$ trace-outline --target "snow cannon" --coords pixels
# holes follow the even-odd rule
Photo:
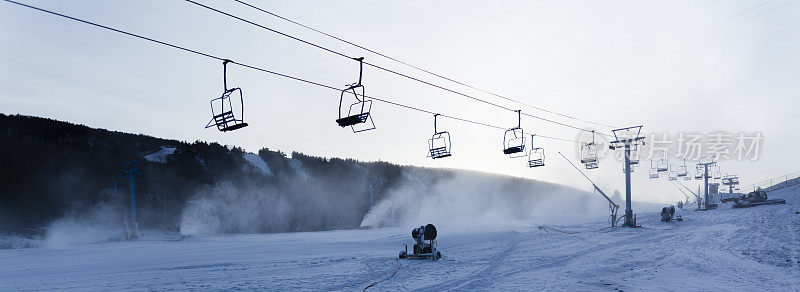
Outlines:
[[[407,244],[403,244],[405,249],[399,253],[399,259],[429,259],[433,261],[441,258],[441,254],[438,250],[436,241],[437,233],[435,226],[431,224],[427,224],[427,225],[412,229],[411,235],[416,242],[413,247],[413,253],[409,255]]]
[[[661,213],[661,221],[666,222],[670,222],[672,219],[674,215],[675,211],[675,207],[673,206],[666,206],[668,207],[663,207]]]

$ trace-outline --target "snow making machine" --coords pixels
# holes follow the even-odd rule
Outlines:
[[[416,242],[413,246],[413,253],[409,254],[407,244],[403,244],[405,249],[399,253],[399,259],[430,259],[432,262],[441,258],[441,254],[438,249],[436,240],[437,234],[437,230],[433,224],[428,224],[412,230],[412,237]]]
[[[666,206],[668,207],[663,207],[661,213],[660,212],[662,222],[670,222],[673,218],[675,211],[675,207],[673,206]]]

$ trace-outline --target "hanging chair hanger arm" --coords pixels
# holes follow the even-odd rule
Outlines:
[[[363,68],[363,63],[364,57],[361,57],[352,59],[359,61],[360,65],[359,76],[358,82],[357,82],[356,86],[360,86],[362,84]]]
[[[226,92],[228,91],[227,84],[227,64],[232,61],[231,60],[225,59],[223,61],[223,78],[224,88],[224,92]]]

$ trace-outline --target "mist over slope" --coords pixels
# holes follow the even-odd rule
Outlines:
[[[477,226],[498,223],[529,223],[538,218],[569,214],[579,216],[605,214],[606,203],[598,196],[571,188],[554,184],[532,180],[474,172],[460,171],[431,175],[432,169],[412,169],[404,173],[401,183],[396,187],[387,191],[386,197],[367,213],[361,224],[362,227],[411,226],[429,222],[440,224]]]
[[[248,153],[237,147],[197,141],[192,143],[109,131],[35,117],[0,115],[0,163],[11,166],[0,169],[0,178],[8,184],[0,190],[0,234],[35,234],[58,239],[55,243],[82,242],[121,235],[130,213],[129,183],[127,177],[120,175],[126,162],[137,161],[142,174],[136,177],[136,212],[140,229],[169,229],[186,234],[265,233],[414,225],[429,222],[444,224],[448,222],[514,222],[565,214],[605,214],[606,203],[595,195],[558,185],[531,180],[467,171],[400,166],[384,162],[363,162],[351,159],[326,158],[262,149],[256,153]],[[367,182],[377,179],[384,181],[373,185],[375,206],[370,212]],[[65,238],[74,233],[91,234],[86,238]],[[103,231],[95,234],[89,229]]]

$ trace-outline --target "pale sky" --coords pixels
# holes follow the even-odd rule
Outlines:
[[[722,161],[722,171],[740,175],[742,185],[797,171],[800,160],[795,156],[800,88],[800,5],[797,0],[723,1],[246,1],[265,9],[434,72],[542,108],[596,122],[618,126],[644,125],[643,133],[761,133],[764,138],[757,161]],[[576,143],[539,139],[533,143],[546,149],[546,167],[527,169],[524,159],[510,159],[502,154],[502,131],[447,119],[440,119],[439,127],[452,133],[453,157],[433,160],[426,157],[427,140],[433,132],[433,116],[377,102],[372,107],[377,130],[356,134],[335,125],[339,93],[233,65],[228,70],[228,86],[243,88],[248,127],[228,134],[203,128],[210,118],[209,100],[222,94],[222,62],[172,49],[0,1],[0,109],[2,113],[40,116],[107,129],[188,141],[202,140],[241,146],[252,153],[263,147],[320,156],[390,161],[397,164],[477,170],[571,185],[588,191],[592,187],[557,154],[559,150],[577,162],[579,149]],[[121,1],[22,1],[22,2],[267,69],[339,87],[357,80],[358,63],[215,13],[181,0]],[[363,77],[367,95],[496,125],[515,127],[517,115],[369,67]],[[611,134],[610,129],[545,113],[441,80],[230,1],[202,1],[203,3],[351,56],[364,56],[367,61],[534,115]],[[649,180],[646,162],[633,174],[634,201],[672,202],[684,198],[667,179]],[[609,193],[617,189],[624,193],[624,178],[619,161],[608,158],[588,174]],[[522,125],[526,132],[578,140],[578,131],[523,116]]]

